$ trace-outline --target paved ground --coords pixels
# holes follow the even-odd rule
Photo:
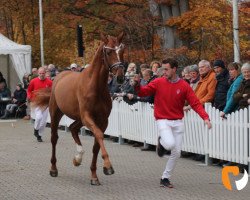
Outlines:
[[[50,177],[49,173],[50,163],[51,149],[49,128],[47,128],[43,143],[37,143],[33,135],[32,123],[21,120],[14,123],[0,122],[0,200],[79,200],[96,200],[100,199],[105,200],[133,200],[188,199],[192,200],[199,199],[249,199],[250,193],[250,183],[241,191],[227,191],[221,183],[221,168],[213,166],[206,167],[197,165],[200,163],[189,159],[180,158],[176,168],[175,175],[172,179],[175,189],[159,188],[159,181],[161,174],[165,166],[166,158],[161,158],[157,157],[155,152],[142,152],[139,148],[135,148],[130,145],[120,145],[109,140],[105,141],[106,147],[115,170],[115,174],[111,176],[105,176],[102,172],[102,160],[99,155],[98,166],[98,173],[102,186],[90,186],[90,172],[89,168],[92,156],[91,152],[93,141],[93,137],[89,136],[80,136],[86,151],[83,164],[77,168],[72,165],[72,159],[75,154],[75,146],[72,138],[70,134],[63,131],[59,131],[59,141],[57,147],[57,152],[59,176],[55,178]]]

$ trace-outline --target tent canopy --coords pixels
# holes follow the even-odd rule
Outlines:
[[[25,73],[30,73],[31,71],[31,46],[29,45],[21,45],[14,42],[9,39],[0,33],[0,55],[9,55],[19,79],[22,81],[22,77],[23,77]]]

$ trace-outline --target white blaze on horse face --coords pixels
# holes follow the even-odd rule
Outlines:
[[[77,154],[76,156],[75,154],[75,157],[76,161],[80,164],[82,162],[82,158],[84,153],[83,147],[80,145],[76,144]]]
[[[115,49],[116,49],[115,52],[116,52],[118,61],[120,62],[120,58],[119,53],[121,49],[119,49],[121,48],[116,46]]]

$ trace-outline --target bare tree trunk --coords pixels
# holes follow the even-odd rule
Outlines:
[[[176,32],[176,28],[174,27],[170,27],[166,25],[166,21],[172,17],[176,17],[179,16],[185,12],[189,9],[189,0],[172,0],[171,5],[169,4],[158,4],[153,0],[149,0],[149,4],[150,10],[153,16],[155,17],[159,16],[161,18],[163,26],[159,28],[158,27],[157,32],[161,39],[162,37],[162,48],[164,49],[181,47],[184,43],[178,36]]]
[[[175,41],[173,28],[170,27],[166,25],[163,25],[162,29],[159,31],[163,40],[163,49],[172,48],[176,47],[175,46]],[[159,5],[161,16],[163,24],[165,24],[167,20],[171,18],[172,16],[172,11],[171,7],[163,4],[162,4],[160,5]]]
[[[34,7],[34,0],[31,0],[31,7],[32,21],[32,31],[34,37],[35,35],[35,20]]]
[[[173,17],[176,17],[181,15],[180,10],[179,0],[174,0],[176,1],[171,1],[173,2],[172,5],[172,13]],[[176,31],[176,27],[173,27],[174,37],[175,41],[174,39],[174,48],[177,48],[182,46],[183,45],[182,41],[179,37]]]
[[[179,0],[179,6],[181,15],[182,14],[188,11],[189,9],[189,0]]]
[[[22,33],[23,43],[24,44],[26,45],[27,43],[25,29],[25,25],[23,19],[21,22],[21,29]]]

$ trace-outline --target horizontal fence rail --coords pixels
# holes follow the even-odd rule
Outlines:
[[[212,125],[212,129],[208,130],[203,120],[192,110],[185,112],[184,121],[185,132],[183,138],[182,150],[188,152],[200,154],[208,156],[210,158],[215,158],[232,162],[249,165],[250,159],[249,157],[250,153],[249,142],[250,144],[249,129],[249,123],[250,109],[243,109],[227,115],[227,119],[222,119],[218,110],[211,106],[211,104],[205,104],[205,108],[209,115]],[[109,119],[109,124],[105,133],[107,135],[135,141],[155,145],[157,144],[158,134],[153,112],[153,105],[142,102],[138,102],[132,105],[130,105],[123,101],[118,101],[114,100],[112,110]],[[64,115],[60,122],[61,126],[69,127],[73,120],[65,116]],[[31,117],[34,118],[34,114],[32,110]],[[50,117],[49,115],[47,122],[50,123]]]

